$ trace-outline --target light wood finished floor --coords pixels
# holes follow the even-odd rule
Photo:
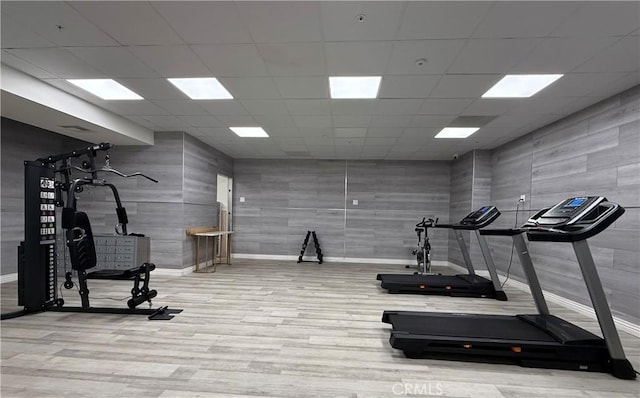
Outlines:
[[[406,272],[402,266],[327,263],[323,264],[248,260],[235,260],[232,266],[220,266],[214,274],[195,274],[176,278],[157,276],[152,281],[159,294],[153,304],[185,309],[171,321],[149,321],[143,316],[79,314],[49,312],[1,322],[2,397],[304,397],[385,397],[437,395],[452,397],[640,397],[640,382],[619,380],[608,374],[535,369],[506,365],[408,359],[388,345],[389,326],[380,322],[382,310],[388,309],[515,314],[535,311],[528,295],[518,290],[506,289],[511,301],[386,294],[375,279],[377,272]],[[125,297],[130,284],[91,282],[93,297]],[[636,369],[640,369],[640,338],[620,332],[627,354]],[[590,330],[597,331],[597,324],[584,316],[551,304],[553,312]],[[16,302],[14,283],[2,285],[2,312],[9,311]],[[125,306],[124,302],[94,299],[93,305]],[[77,292],[64,289],[65,299],[70,304],[77,303]]]

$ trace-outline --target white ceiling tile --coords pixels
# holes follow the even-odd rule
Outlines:
[[[84,2],[73,2],[69,4],[86,18],[95,24],[103,31],[124,45],[154,45],[181,44],[182,40],[171,27],[155,10],[149,2],[103,2],[88,1]]]
[[[298,128],[283,128],[271,127],[273,128],[268,128],[269,134],[272,138],[273,137],[279,138],[285,140],[293,138],[298,138],[303,139]]]
[[[188,128],[184,130],[190,134],[197,137],[207,137],[219,139],[224,139],[230,141],[230,138],[235,135],[232,131],[225,127],[221,127],[219,128]]]
[[[575,70],[578,72],[627,72],[638,71],[640,68],[640,37],[636,36],[628,36],[623,38],[613,45],[603,50],[587,61]]]
[[[97,70],[82,60],[73,55],[70,51],[62,48],[43,48],[41,49],[19,49],[9,50],[9,53],[26,61],[58,77],[65,78],[98,78],[107,77],[105,74]]]
[[[329,104],[329,100],[325,99],[297,99],[295,100],[286,100],[285,102],[289,112],[293,115],[328,115],[332,112]]]
[[[158,74],[151,68],[146,65],[124,47],[81,47],[79,48],[69,48],[69,51],[79,58],[111,78],[151,78],[158,77]]]
[[[367,133],[367,128],[334,128],[334,136],[337,138],[362,138],[366,137]]]
[[[424,143],[430,140],[440,131],[441,127],[412,127],[404,129],[402,133],[399,138],[399,142],[410,142],[412,138],[418,140],[415,142],[420,142]]]
[[[433,98],[478,98],[503,77],[500,75],[483,74],[485,75],[447,75],[443,76],[438,85],[432,91],[430,95]]]
[[[564,108],[575,102],[579,98],[569,97],[532,97],[527,101],[516,106],[507,115],[512,115],[525,114],[529,115],[538,114],[543,114],[558,115],[562,113]]]
[[[369,127],[367,130],[367,139],[392,139],[395,141],[402,133],[404,127]]]
[[[559,38],[555,37],[545,39],[528,55],[522,58],[518,64],[509,70],[510,73],[567,73],[584,63],[584,62],[615,42],[619,38],[611,37],[571,38]]]
[[[326,75],[325,62],[322,43],[264,43],[255,45],[259,54],[262,58],[266,66],[269,73],[273,76],[311,76]]]
[[[454,120],[456,116],[452,115],[417,115],[413,117],[409,126],[412,127],[443,127],[447,126],[450,122]]]
[[[541,39],[535,38],[530,39],[469,39],[448,70],[448,73],[472,74],[487,73],[505,73],[510,71],[513,67],[519,63],[522,58],[531,52],[533,48],[541,42]]]
[[[144,98],[151,100],[166,100],[170,99],[177,100],[185,100],[186,96],[174,86],[165,79],[163,78],[157,78],[155,79],[119,79],[118,81]]]
[[[208,113],[205,109],[200,106],[197,101],[189,100],[158,100],[150,101],[164,109],[168,112],[174,115],[207,115]]]
[[[411,115],[416,113],[422,104],[423,100],[417,99],[378,99],[375,110],[375,115]]]
[[[372,99],[330,99],[331,110],[331,114],[336,115],[370,115],[374,113],[374,110],[378,100]]]
[[[581,7],[552,32],[551,36],[579,37],[610,36],[622,36],[632,32],[640,27],[640,3],[636,1],[622,2],[595,1],[593,2],[580,2]]]
[[[334,152],[335,150],[335,145],[333,145],[333,140],[332,143],[330,144],[307,144],[308,149],[313,152]]]
[[[151,121],[148,120],[142,117],[134,115],[131,115],[127,116],[123,116],[126,118],[142,126],[151,129],[155,128]]]
[[[465,38],[471,35],[487,13],[492,3],[486,2],[407,2],[407,3],[400,29],[397,39],[420,39]]]
[[[473,102],[473,99],[464,98],[458,99],[437,99],[427,98],[424,102],[418,112],[420,114],[440,115],[443,114],[459,114]]]
[[[234,77],[249,76],[266,76],[268,73],[265,65],[254,44],[221,44],[217,45],[193,45],[189,47],[199,56],[215,77],[224,76]]]
[[[534,98],[541,97],[545,98],[562,97],[581,97],[590,95],[595,90],[602,90],[615,81],[625,75],[625,73],[569,73],[556,81],[551,85],[539,92]]]
[[[389,148],[390,146],[394,145],[397,140],[397,137],[389,138],[370,137],[368,133],[365,142],[365,149],[368,147],[385,147]]]
[[[399,115],[388,114],[384,115],[377,115],[375,114],[371,116],[369,127],[372,128],[379,127],[384,128],[391,127],[395,128],[400,127],[405,127],[409,125],[411,120],[412,116],[407,114]]]
[[[288,114],[288,110],[286,105],[284,101],[276,99],[266,100],[259,100],[241,100],[239,101],[248,112],[253,115],[283,115]]]
[[[260,126],[264,128],[267,133],[269,132],[269,129],[264,126],[259,125],[255,119],[250,115],[234,115],[226,114],[224,115],[217,115],[216,118],[222,122],[225,126],[234,127],[253,127]]]
[[[279,98],[280,96],[279,92],[274,83],[272,78],[268,77],[245,77],[241,78],[229,77],[226,77],[218,79],[236,99],[266,99]]]
[[[391,56],[392,42],[331,42],[325,44],[325,51],[327,66],[327,71],[330,76],[364,76],[371,75],[378,76],[384,73]]]
[[[205,65],[187,45],[174,45],[170,46],[160,45],[156,46],[129,46],[128,49],[147,65],[155,70],[162,76],[166,78],[189,77],[202,77],[209,76],[211,73]]]
[[[159,130],[167,130],[180,129],[185,127],[185,121],[175,116],[169,115],[143,115],[139,117],[148,121],[152,125],[154,129]]]
[[[118,114],[125,115],[137,115],[141,116],[158,115],[166,115],[167,111],[164,109],[147,100],[129,101],[124,100],[116,101],[111,100],[104,102],[109,104],[112,109],[118,109]]]
[[[333,115],[332,118],[332,123],[333,127],[360,127],[364,128],[368,127],[370,122],[371,116],[367,115]]]
[[[182,1],[167,2],[155,2],[151,4],[186,43],[195,44],[236,43],[248,43],[252,41],[249,33],[242,23],[234,3],[221,1],[211,2],[191,2],[187,7]]]
[[[197,102],[203,109],[207,110],[210,114],[215,115],[246,115],[249,113],[247,111],[238,100],[198,100]]]
[[[489,123],[482,128],[512,128],[519,127],[543,120],[543,116],[539,114],[532,114],[534,113],[526,114],[521,114],[515,115],[511,114],[507,114],[500,116]]]
[[[66,2],[42,1],[33,2],[21,1],[4,1],[2,5],[2,13],[11,18],[3,18],[2,23],[17,24],[25,28],[22,33],[27,30],[39,35],[49,41],[61,46],[90,46],[117,45],[118,43],[98,28],[85,19]],[[3,25],[2,30],[2,44],[3,48],[9,43],[5,40],[10,38],[14,35],[4,36],[6,32]],[[37,42],[33,42],[27,47],[43,47],[48,45],[33,45]],[[23,39],[21,44],[28,44]]]
[[[14,17],[5,12],[4,7],[5,2],[3,6],[2,22],[0,26],[0,34],[2,49],[21,48],[46,47],[54,47],[56,44],[32,30],[26,27],[24,27],[22,22],[18,22]],[[21,3],[12,3],[16,5]],[[25,2],[21,4],[29,4]]]
[[[43,81],[68,93],[84,100],[88,102],[110,110],[109,105],[110,101],[106,101],[70,83],[64,79],[57,78],[55,79],[43,79]]]
[[[580,6],[581,2],[559,2],[519,1],[515,2],[501,1],[494,4],[473,34],[473,38],[511,38],[544,37],[566,20]]]
[[[430,92],[438,83],[440,79],[439,75],[402,76],[392,75],[385,75],[382,79],[379,95],[379,98],[427,98]]]
[[[405,131],[398,139],[396,142],[396,148],[401,147],[399,148],[405,147],[410,148],[415,150],[429,141],[433,136],[426,131],[422,129],[416,130]]]
[[[56,78],[56,76],[44,70],[39,67],[28,62],[20,58],[15,56],[8,51],[4,49],[1,54],[1,59],[2,63],[11,67],[15,69],[23,72],[40,79],[49,79]]]
[[[591,95],[599,97],[602,99],[604,99],[640,84],[640,74],[636,72],[626,74],[619,79],[614,81],[605,87],[597,90],[599,91],[592,91]]]
[[[315,159],[451,159],[452,155],[476,148],[491,148],[639,84],[638,15],[611,18],[638,6],[613,2],[598,4],[574,2],[319,2],[315,3],[201,2],[144,2],[140,3],[74,2],[2,2],[2,44],[26,47],[2,52],[2,63],[34,76],[81,99],[154,130],[186,132],[236,158],[282,158],[307,149]],[[484,99],[478,98],[506,73],[549,72],[564,68],[565,76],[530,99]],[[357,75],[378,73],[383,76],[379,100],[329,100],[327,75],[330,70]],[[117,80],[144,97],[148,101],[105,101],[67,83],[58,73],[80,77],[131,76]],[[163,77],[216,76],[236,99],[232,101],[191,101]],[[470,140],[434,140],[441,124],[457,116],[500,116],[479,130]],[[272,138],[264,140],[242,140],[228,129],[229,125],[262,126]],[[363,23],[355,22],[356,9],[368,16]],[[532,49],[524,38],[544,40]],[[427,59],[423,66],[416,65],[418,57]],[[121,47],[116,39],[133,43]],[[55,26],[57,21],[65,21],[60,31]],[[577,13],[566,15],[574,7]]]
[[[392,55],[386,70],[386,74],[444,74],[462,48],[466,40],[407,40],[393,42]],[[420,59],[425,59],[426,61],[423,65],[419,65],[415,62]]]
[[[390,149],[389,147],[385,146],[369,146],[365,145],[363,148],[361,155],[365,158],[383,158],[389,153]]]
[[[290,116],[286,115],[254,115],[254,120],[261,126],[265,128],[297,128],[293,120]]]
[[[229,126],[216,117],[209,115],[186,115],[180,116],[180,120],[181,120],[189,126],[193,127],[206,128],[220,128]]]
[[[308,150],[304,139],[300,138],[287,138],[285,139],[280,139],[276,140],[277,145],[284,151],[306,151]]]
[[[321,13],[319,3],[310,2],[235,2],[244,25],[248,28],[255,43],[268,42],[311,42],[322,41]]]
[[[335,138],[334,140],[337,147],[359,147],[361,148],[364,144],[365,139],[363,138]]]
[[[393,40],[398,29],[404,6],[404,2],[343,2],[321,2],[322,22],[325,41],[357,41],[380,40]],[[363,22],[356,19],[359,15],[365,15]]]
[[[328,98],[328,78],[324,77],[277,77],[273,79],[282,97],[286,99],[305,99]]]
[[[331,116],[323,115],[293,115],[292,117],[296,125],[300,128],[304,128],[311,127],[315,128],[317,127],[321,128],[326,127],[331,127]]]
[[[497,98],[479,98],[465,109],[461,114],[463,115],[482,116],[501,115],[508,112],[520,102],[526,101],[526,99],[511,98],[507,99]]]

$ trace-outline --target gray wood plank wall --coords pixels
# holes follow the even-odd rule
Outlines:
[[[527,194],[526,213],[519,216],[519,223],[534,210],[553,205],[564,198],[576,195],[601,195],[624,206],[627,212],[609,229],[590,240],[590,245],[612,308],[616,314],[635,323],[640,323],[640,102],[640,86],[620,94],[493,150],[492,161],[491,200],[503,210],[509,210],[495,223],[504,226],[514,225],[515,217],[515,204],[520,194]],[[589,299],[571,245],[534,242],[529,245],[533,261],[537,267],[543,288],[573,300],[590,305]],[[488,242],[493,249],[497,266],[504,272],[509,264],[511,240],[495,237]],[[516,255],[510,272],[513,278],[524,281]]]
[[[448,162],[309,160],[242,160],[235,161],[234,225],[235,235],[234,248],[235,253],[259,254],[298,255],[307,230],[316,230],[325,257],[334,257],[404,259],[412,262],[411,249],[416,245],[415,224],[424,217],[439,217],[446,222],[448,218],[449,202],[450,167]],[[447,256],[447,236],[441,230],[431,233],[434,259],[445,260]],[[240,203],[239,198],[244,197],[246,202]],[[353,200],[358,200],[358,205],[353,205]]]
[[[451,180],[449,214],[451,222],[456,222],[460,220],[471,211],[473,194],[473,164],[474,152],[470,151],[452,162],[451,167]],[[448,244],[449,248],[448,255],[448,261],[452,262],[459,265],[464,265],[464,261],[453,231],[448,230]],[[462,231],[467,246],[470,241],[470,232]],[[442,218],[439,222],[443,222]]]
[[[112,166],[125,173],[141,171],[160,181],[156,184],[142,178],[125,179],[113,176],[105,175],[117,187],[129,218],[128,232],[143,233],[151,238],[151,261],[164,268],[181,268],[194,264],[193,244],[184,232],[187,227],[217,225],[217,205],[216,176],[218,172],[229,176],[233,176],[233,159],[183,132],[156,132],[154,146],[120,146],[109,152]],[[82,147],[88,143],[2,118],[2,275],[17,271],[17,246],[24,234],[24,175],[23,161]],[[115,205],[110,190],[101,188],[88,188],[78,195],[78,208],[88,213],[95,233],[113,234],[116,222]],[[98,167],[105,165],[102,154],[98,159]]]
[[[193,227],[218,225],[217,182],[217,174],[222,174],[233,177],[233,159],[190,135],[183,134],[183,154],[184,160],[183,179],[183,214],[182,237],[182,268],[195,264],[195,249],[192,237],[187,236],[184,232],[187,228]]]
[[[17,273],[17,247],[24,238],[24,160],[34,160],[40,157],[61,152],[62,142],[59,135],[32,126],[26,125],[10,119],[2,118],[0,131],[1,143],[1,274]]]

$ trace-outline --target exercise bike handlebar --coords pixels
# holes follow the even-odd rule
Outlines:
[[[427,219],[424,216],[422,220],[422,221],[416,224],[416,227],[421,228],[425,228],[432,227],[436,225],[438,221],[438,218],[435,219],[435,220],[431,218]]]

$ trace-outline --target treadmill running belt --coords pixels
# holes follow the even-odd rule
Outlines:
[[[413,335],[445,336],[465,338],[476,338],[481,337],[494,339],[543,341],[556,341],[553,337],[532,325],[512,316],[481,315],[453,316],[439,316],[435,314],[431,316],[423,316],[391,314],[388,321],[393,325],[393,331],[407,332]]]
[[[388,282],[399,284],[426,284],[434,286],[457,285],[467,282],[455,275],[426,275],[404,274],[379,274],[377,279],[382,281],[383,283]]]

